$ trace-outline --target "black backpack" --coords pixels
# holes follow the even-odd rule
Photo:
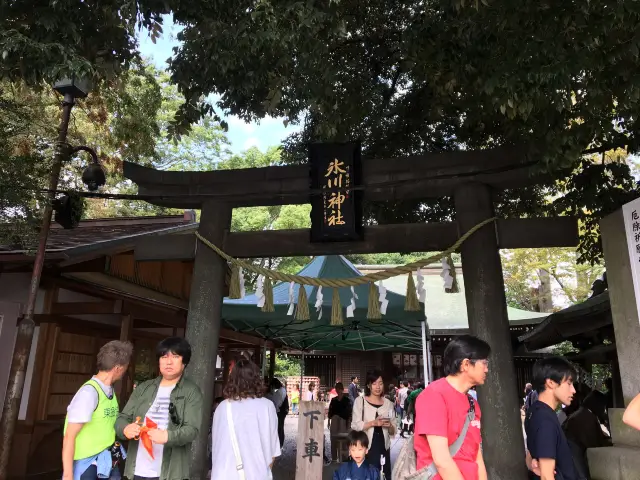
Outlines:
[[[289,412],[289,403],[288,396],[285,396],[285,398],[280,408],[278,413],[282,416],[287,416]]]
[[[532,391],[528,393],[525,399],[524,406],[525,414],[530,409],[531,405],[537,401],[538,393],[534,390],[532,390]]]

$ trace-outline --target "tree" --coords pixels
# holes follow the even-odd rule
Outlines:
[[[564,297],[565,303],[576,304],[584,301],[590,296],[592,283],[604,273],[603,265],[578,264],[578,255],[575,249],[563,248],[546,248],[544,249],[531,249],[501,250],[507,304],[513,307],[533,311],[553,311],[559,309],[562,305],[552,303],[552,298]],[[541,304],[544,287],[549,284],[550,308],[543,308]]]
[[[0,78],[15,81],[24,81],[32,87],[42,88],[43,82],[50,84],[62,77],[73,75],[92,78],[97,81],[114,78],[134,66],[139,59],[135,34],[137,28],[145,27],[150,30],[153,40],[162,33],[162,13],[168,13],[164,2],[159,0],[85,0],[80,2],[71,0],[56,1],[26,2],[13,1],[3,2],[0,18]]]
[[[328,3],[287,1],[189,2],[150,0],[123,3],[62,0],[39,7],[11,1],[0,21],[0,51],[4,59],[0,71],[3,77],[20,78],[35,86],[65,73],[89,74],[98,79],[127,70],[135,58],[135,26],[144,26],[156,37],[161,31],[161,14],[172,12],[174,20],[184,27],[178,38],[182,42],[170,64],[171,78],[185,99],[173,121],[171,135],[184,136],[191,125],[210,115],[217,122],[222,111],[251,121],[271,114],[304,126],[286,142],[283,160],[297,163],[306,158],[305,142],[361,139],[365,155],[385,158],[431,152],[488,148],[499,145],[520,145],[541,169],[565,178],[567,170],[574,173],[572,180],[497,195],[497,214],[521,216],[571,214],[582,215],[580,261],[597,262],[601,256],[597,220],[640,192],[624,163],[610,162],[602,166],[581,163],[581,155],[625,147],[631,152],[638,152],[640,124],[636,113],[640,99],[639,54],[640,4],[610,0],[579,5],[558,2],[524,5],[516,0],[445,0],[428,2],[332,1]],[[450,198],[438,200],[367,204],[369,222],[444,221],[455,215]],[[546,197],[561,190],[570,200],[550,205]],[[208,104],[209,93],[221,94],[217,106]]]
[[[276,363],[274,375],[277,378],[300,377],[301,373],[301,365],[299,359],[297,359],[290,357],[286,354],[277,351],[276,356]],[[271,354],[269,351],[267,354],[267,358],[269,358]]]
[[[179,140],[168,138],[168,126],[184,99],[178,92],[176,86],[171,84],[167,74],[147,65],[146,70],[157,82],[160,103],[156,113],[148,117],[155,127],[152,147],[143,158],[132,160],[162,170],[190,171],[195,170],[215,170],[226,160],[231,162],[228,140],[221,126],[210,117],[205,117],[192,127],[187,135],[183,135]],[[138,200],[107,200],[90,200],[89,217],[136,216],[182,213],[178,210],[160,207]],[[133,195],[137,193],[137,186],[124,179],[119,171],[109,181],[108,192],[116,194],[128,194]]]
[[[310,212],[311,208],[309,204],[303,205],[292,205],[261,207],[247,207],[234,209],[232,217],[231,231],[235,232],[246,231],[259,231],[304,228],[310,228]],[[266,152],[262,152],[255,146],[240,154],[234,155],[216,164],[218,169],[230,169],[255,168],[282,164],[281,155],[281,149],[277,147],[268,148]],[[295,273],[308,263],[310,257],[290,257],[286,258],[269,258],[251,259],[252,263],[264,268],[275,269],[288,273]],[[257,275],[250,272],[244,272],[247,289],[253,288],[257,279]]]
[[[3,244],[8,240],[15,245],[31,246],[40,224],[40,219],[44,197],[40,189],[46,188],[61,114],[60,99],[50,87],[34,89],[21,82],[11,82],[0,80],[0,123],[3,129],[0,135],[1,165],[0,187],[3,204],[0,210],[0,222],[5,225],[2,230]],[[113,184],[121,174],[120,169],[122,159],[143,163],[155,155],[155,141],[159,132],[155,120],[161,99],[159,86],[143,64],[119,76],[118,80],[101,82],[85,100],[79,99],[72,112],[67,142],[73,146],[87,145],[97,150],[99,158],[109,175],[109,184]],[[84,189],[79,179],[89,160],[84,157],[76,157],[64,163],[59,189],[63,191]]]
[[[287,163],[306,160],[305,142],[361,140],[365,156],[384,157],[518,144],[544,169],[565,178],[567,168],[578,175],[563,185],[571,201],[551,207],[545,198],[559,188],[554,182],[534,188],[500,194],[497,199],[498,214],[541,215],[578,213],[578,206],[595,203],[586,184],[599,184],[598,207],[584,214],[580,260],[598,261],[601,255],[596,220],[640,192],[623,164],[610,163],[602,167],[580,164],[581,154],[625,146],[632,152],[637,151],[640,125],[635,114],[640,96],[640,79],[635,73],[638,67],[640,6],[627,2],[589,3],[579,7],[569,4],[523,5],[515,0],[470,3],[463,0],[428,2],[361,2],[339,1],[326,3],[265,1],[257,3],[246,1],[202,5],[183,2],[172,4],[174,19],[185,27],[178,38],[183,41],[170,65],[173,80],[188,99],[177,118],[176,133],[185,132],[188,124],[214,108],[203,100],[214,91],[222,96],[217,108],[251,121],[272,114],[303,125],[302,132],[291,137],[285,145]],[[444,221],[454,215],[450,198],[436,201],[367,205],[370,221]],[[201,68],[201,58],[209,59],[210,68]]]

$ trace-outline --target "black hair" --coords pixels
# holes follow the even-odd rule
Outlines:
[[[601,392],[597,391],[591,391],[585,398],[582,403],[582,407],[586,408],[596,415],[601,422],[606,419],[607,407],[607,399],[606,395]]]
[[[280,380],[276,378],[272,378],[270,382],[270,388],[275,389],[279,389],[283,386]]]
[[[467,359],[474,365],[476,361],[488,359],[491,349],[488,343],[474,336],[468,335],[462,335],[457,337],[446,346],[443,356],[442,363],[445,376],[452,375],[459,375],[463,361]]]
[[[409,382],[406,380],[405,379],[402,383],[402,384],[404,387],[408,387],[409,386]]]
[[[364,391],[365,389],[365,396],[367,396],[371,395],[371,389],[368,387],[373,383],[379,380],[377,379],[382,377],[382,371],[378,369],[375,369],[367,371],[365,379],[366,379],[365,386]]]
[[[336,390],[336,392],[339,388],[340,389],[344,391],[344,386],[341,382],[337,382],[334,387]]]
[[[158,359],[170,353],[177,355],[182,357],[182,362],[185,366],[189,364],[192,352],[190,344],[186,339],[179,337],[170,337],[161,341],[156,348],[156,355]]]
[[[356,376],[352,376],[351,378],[351,382],[353,383],[355,379],[359,378]]]
[[[349,432],[347,438],[350,446],[356,446],[359,444],[366,449],[370,448],[369,447],[369,440],[367,434],[363,431],[359,431],[353,430]]]
[[[559,384],[566,380],[570,379],[577,380],[577,372],[570,362],[563,357],[557,356],[542,359],[537,361],[533,367],[533,376],[532,383],[533,387],[538,393],[542,393],[546,389],[546,380],[551,380]]]

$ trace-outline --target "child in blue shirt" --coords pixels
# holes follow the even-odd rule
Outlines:
[[[338,470],[334,472],[333,480],[380,480],[380,472],[374,467],[368,464],[366,460],[366,456],[368,452],[369,442],[367,434],[362,431],[351,431],[348,436],[349,444],[349,451],[351,459],[340,466]]]

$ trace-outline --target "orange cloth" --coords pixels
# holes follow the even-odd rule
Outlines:
[[[143,425],[139,417],[136,418],[136,423],[141,426],[140,434],[139,438],[142,444],[152,459],[154,459],[152,441],[147,432],[152,429],[157,429],[157,424],[153,421],[147,417],[145,417],[145,424]]]

